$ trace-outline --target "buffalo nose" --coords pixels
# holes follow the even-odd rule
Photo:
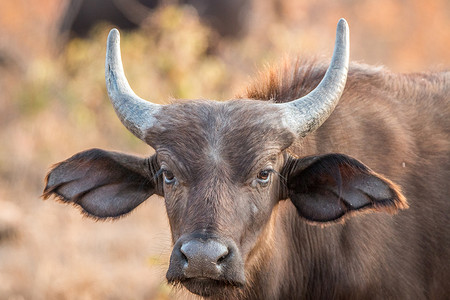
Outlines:
[[[218,241],[212,240],[201,241],[203,240],[193,239],[195,240],[190,240],[182,244],[180,250],[182,258],[184,261],[184,272],[187,277],[207,277],[214,278],[219,276],[223,272],[222,268],[226,263],[227,259],[230,255],[230,251],[228,247]]]
[[[175,244],[170,258],[170,262],[166,277],[169,283],[175,283],[180,282],[189,289],[190,284],[195,287],[206,285],[207,283],[212,284],[216,281],[229,285],[238,286],[244,285],[246,281],[245,279],[244,266],[239,250],[233,240],[223,238],[219,239],[210,234],[206,236],[202,234],[193,233],[179,238]]]

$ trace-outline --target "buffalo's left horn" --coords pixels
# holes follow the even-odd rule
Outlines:
[[[120,35],[118,29],[112,29],[108,36],[105,69],[105,76],[108,94],[110,99],[119,118],[126,128],[132,132],[136,136],[144,141],[146,131],[154,126],[155,121],[155,114],[161,109],[161,105],[152,103],[142,99],[135,94],[131,88],[125,76],[122,64],[120,49]]]
[[[305,96],[287,103],[277,104],[283,106],[285,113],[284,119],[285,125],[290,130],[298,137],[303,137],[315,130],[322,125],[331,114],[336,106],[343,92],[346,82],[349,63],[349,31],[347,22],[343,19],[340,19],[337,26],[335,46],[331,63],[323,79],[315,89]]]

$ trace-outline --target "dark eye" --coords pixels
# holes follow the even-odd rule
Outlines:
[[[272,170],[268,169],[264,170],[262,170],[258,173],[257,178],[258,182],[262,184],[267,184],[269,182],[271,173],[272,173]]]
[[[176,179],[174,175],[171,171],[167,170],[164,170],[163,172],[164,178],[164,182],[167,184],[173,184],[176,180]]]

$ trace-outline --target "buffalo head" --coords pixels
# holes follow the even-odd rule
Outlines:
[[[270,238],[270,219],[276,212],[279,201],[290,199],[297,209],[299,216],[313,223],[331,222],[359,211],[370,209],[384,209],[390,211],[406,205],[396,186],[355,159],[341,154],[333,154],[296,158],[286,150],[297,139],[301,139],[319,127],[328,117],[338,103],[346,82],[349,54],[349,33],[345,19],[338,22],[336,43],[332,61],[321,83],[308,95],[288,103],[239,99],[225,102],[207,101],[182,101],[168,105],[153,104],[136,96],[126,80],[121,62],[118,31],[113,28],[108,37],[106,64],[106,80],[109,96],[116,112],[122,122],[132,133],[155,149],[156,155],[144,158],[95,149],[82,152],[55,166],[48,175],[43,197],[54,195],[63,201],[75,204],[90,216],[98,218],[114,218],[128,213],[154,193],[164,197],[174,246],[167,275],[168,282],[180,283],[193,293],[204,296],[225,295],[230,290],[238,290],[248,283],[248,272]]]

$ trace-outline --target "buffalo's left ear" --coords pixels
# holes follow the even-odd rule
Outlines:
[[[297,209],[298,213],[309,221],[318,222],[325,222],[339,220],[345,215],[350,215],[354,213],[369,210],[382,211],[394,213],[399,209],[404,209],[408,207],[406,200],[402,194],[399,187],[389,180],[374,172],[359,161],[351,157],[340,154],[328,154],[324,155],[308,157],[299,159],[289,158],[283,172],[287,180],[287,194]]]

